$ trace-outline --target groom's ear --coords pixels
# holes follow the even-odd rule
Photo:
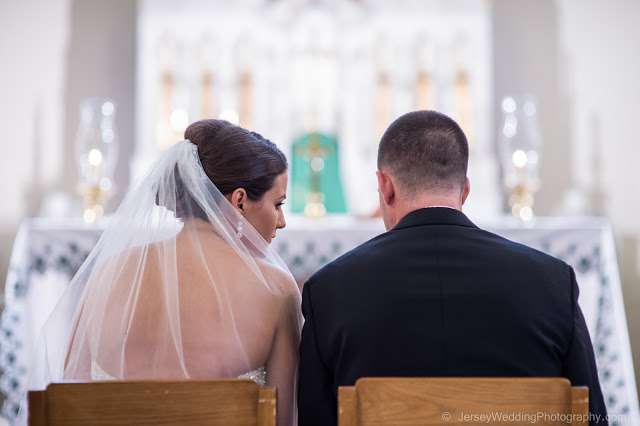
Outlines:
[[[382,201],[387,205],[391,205],[395,198],[395,188],[392,180],[388,174],[381,170],[376,171],[378,182],[378,188]]]
[[[470,181],[468,177],[467,177],[463,186],[461,194],[461,204],[462,206],[465,202],[470,192]]]

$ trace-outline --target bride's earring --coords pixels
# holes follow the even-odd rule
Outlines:
[[[243,234],[243,225],[242,221],[239,221],[238,223],[237,230],[236,234],[238,238],[242,238]]]
[[[236,233],[238,238],[242,238],[243,234],[243,226],[242,217],[238,222],[237,230]],[[238,206],[242,215],[244,215],[243,204],[239,202]]]

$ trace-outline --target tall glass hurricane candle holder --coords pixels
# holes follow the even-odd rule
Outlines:
[[[539,169],[542,156],[542,146],[540,132],[537,117],[537,109],[535,101],[530,96],[518,97],[508,96],[502,99],[502,126],[499,132],[499,149],[503,175],[503,182],[509,196],[508,200],[512,215],[525,223],[531,222],[534,217],[534,207],[535,195],[540,186]]]
[[[103,98],[90,98],[83,101],[80,106],[80,123],[76,137],[76,159],[79,171],[79,180],[78,189],[83,198],[83,220],[88,223],[93,223],[104,214],[104,205],[113,191],[113,178],[118,152],[118,140],[114,122],[116,111],[116,105],[112,100]]]

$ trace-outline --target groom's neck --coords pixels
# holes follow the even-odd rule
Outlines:
[[[461,211],[462,205],[460,194],[451,192],[447,192],[437,193],[429,192],[427,193],[421,193],[405,196],[400,198],[399,208],[404,211],[405,215],[418,209],[430,207],[447,207]]]
[[[397,205],[393,207],[393,222],[389,224],[392,229],[400,220],[408,214],[419,209],[431,207],[447,207],[461,211],[462,204],[460,199],[458,197],[446,195],[419,195],[411,197],[407,197],[404,199],[399,199]]]

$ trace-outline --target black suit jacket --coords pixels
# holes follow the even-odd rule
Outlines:
[[[353,385],[358,378],[375,376],[540,377],[564,376],[574,385],[589,386],[590,412],[605,417],[606,411],[598,379],[590,337],[578,303],[578,289],[572,268],[556,258],[478,228],[461,211],[445,208],[428,208],[415,211],[403,218],[395,228],[367,242],[329,264],[312,276],[304,286],[302,308],[305,319],[300,351],[298,398],[299,425],[336,425],[337,413],[337,387],[344,385]]]

